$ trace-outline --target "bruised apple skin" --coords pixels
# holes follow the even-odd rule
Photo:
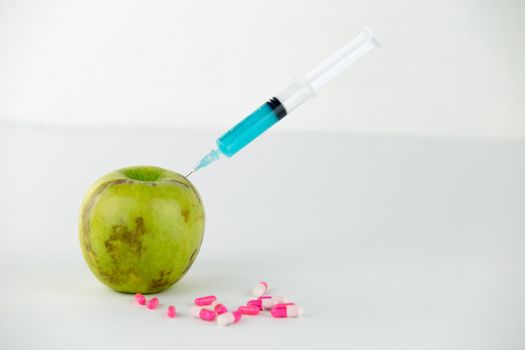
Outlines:
[[[79,226],[79,238],[83,255],[90,269],[101,282],[116,291],[128,293],[156,293],[164,290],[180,280],[189,269],[197,256],[202,242],[204,231],[204,210],[199,194],[193,185],[182,175],[165,169],[149,166],[139,166],[120,169],[102,177],[91,186],[82,202]]]

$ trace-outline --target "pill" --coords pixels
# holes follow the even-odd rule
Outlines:
[[[136,302],[140,305],[145,305],[146,303],[146,299],[143,294],[138,293],[136,295],[135,293],[135,298]]]
[[[258,315],[260,311],[261,310],[257,307],[253,306],[239,306],[238,310],[241,314],[250,315]]]
[[[199,318],[199,314],[201,309],[202,309],[202,307],[194,306],[193,305],[190,309],[190,314],[195,317],[198,318]]]
[[[256,299],[252,300],[250,300],[247,302],[247,306],[256,307],[260,310],[262,310],[262,300]]]
[[[209,305],[215,301],[216,301],[217,298],[214,296],[210,295],[210,296],[199,297],[194,300],[195,305],[200,306],[205,306]]]
[[[259,301],[260,299],[261,305],[261,309],[265,310],[267,309],[271,309],[274,305],[284,303],[288,303],[291,301],[290,300],[282,296],[273,296],[275,297],[265,295],[258,298]]]
[[[148,309],[152,310],[156,308],[158,306],[159,302],[158,298],[155,297],[151,299],[147,304]]]
[[[267,282],[261,281],[253,288],[252,293],[254,296],[259,297],[266,293],[268,289],[268,285]]]
[[[275,304],[271,307],[273,308],[286,307],[288,305],[295,305],[295,303],[289,302],[287,303],[283,303]]]
[[[241,319],[242,315],[239,311],[235,311],[233,312],[227,312],[217,316],[217,321],[218,325],[222,326],[226,326],[237,322]]]
[[[217,314],[213,311],[204,308],[200,310],[199,317],[203,320],[209,321],[213,321],[215,319],[216,315]]]
[[[216,313],[213,311],[204,307],[193,306],[190,310],[190,312],[194,317],[199,318],[203,320],[209,321],[213,321],[216,317]]]
[[[217,315],[220,315],[227,312],[228,310],[226,306],[220,303],[217,303],[213,308],[213,309]]]
[[[167,310],[167,316],[171,318],[174,318],[176,315],[176,310],[174,306],[170,305]]]
[[[302,316],[303,312],[302,308],[294,304],[277,304],[277,305],[273,307],[270,311],[273,317],[278,318],[297,317]]]

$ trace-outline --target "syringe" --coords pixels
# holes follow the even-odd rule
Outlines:
[[[381,46],[375,34],[369,28],[364,28],[358,36],[343,46],[331,56],[300,78],[296,79],[286,90],[272,98],[216,140],[217,149],[211,150],[194,168],[186,177],[218,160],[221,155],[231,157],[303,103],[315,95],[316,91],[372,49]]]

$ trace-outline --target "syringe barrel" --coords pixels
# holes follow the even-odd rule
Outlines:
[[[368,28],[365,27],[358,36],[343,46],[325,60],[304,75],[304,79],[308,82],[314,91],[316,91],[362,57],[372,49],[380,46],[378,39],[374,32]]]
[[[267,130],[285,116],[287,113],[280,101],[276,98],[272,98],[220,137],[216,142],[221,153],[229,157],[233,156],[233,155]]]
[[[300,78],[294,80],[292,84],[285,90],[279,94],[276,95],[276,97],[282,104],[287,113],[290,113],[294,110],[300,105],[315,95],[315,91],[308,82],[304,78]]]
[[[305,74],[303,77],[297,79],[285,90],[276,96],[281,102],[288,114],[290,113],[300,105],[315,95],[318,90],[327,83],[334,78],[368,52],[374,48],[380,46],[376,36],[369,28],[364,28],[360,34],[342,47],[325,60]]]
[[[216,142],[220,152],[228,157],[232,156],[275,124],[281,119],[307,100],[315,95],[317,90],[373,48],[380,45],[372,31],[365,28],[357,37],[342,47],[327,59],[300,78],[295,80],[288,88],[264,104],[220,137]],[[218,159],[219,153],[214,150],[202,160],[198,168],[205,166]]]

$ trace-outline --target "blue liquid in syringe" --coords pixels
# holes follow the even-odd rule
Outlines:
[[[268,102],[264,104],[219,138],[216,143],[221,153],[229,157],[233,156],[236,153],[275,124],[287,114],[280,102],[275,97]]]
[[[285,116],[287,112],[282,104],[278,99],[274,97],[260,107],[220,137],[216,142],[218,149],[210,152],[195,166],[194,171],[207,166],[218,159],[221,153],[228,157],[232,156],[275,124]]]

